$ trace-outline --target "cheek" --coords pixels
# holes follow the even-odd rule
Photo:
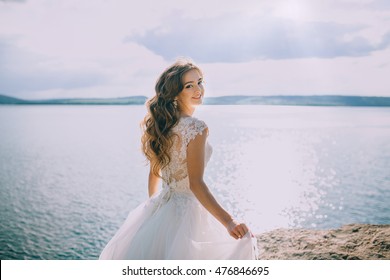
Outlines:
[[[185,101],[186,99],[187,101],[190,95],[187,91],[183,90],[182,93],[181,91],[177,97],[177,100],[181,102]]]
[[[181,98],[184,99],[188,99],[192,94],[192,93],[191,89],[186,89],[182,91],[181,94]]]

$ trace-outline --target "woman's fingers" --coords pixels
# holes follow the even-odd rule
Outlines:
[[[236,233],[230,232],[230,234],[233,238],[238,239],[239,238],[238,235],[234,234]]]
[[[243,229],[244,231],[244,235],[246,235],[249,230],[247,226],[245,225],[247,224],[242,224]]]
[[[240,238],[242,238],[246,233],[245,227],[246,228],[245,224],[239,224],[241,225],[237,226],[238,236]]]
[[[236,239],[240,239],[245,236],[245,235],[249,230],[247,226],[243,223],[239,224],[238,223],[234,221],[230,228],[229,227],[229,232],[232,237]]]
[[[239,223],[235,220],[233,220],[228,224],[227,229],[228,231],[231,236],[236,239],[240,238],[239,235],[238,229],[237,229],[239,225]]]

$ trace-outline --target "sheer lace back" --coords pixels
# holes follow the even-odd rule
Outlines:
[[[163,187],[168,187],[173,190],[182,191],[190,191],[189,186],[186,150],[188,145],[197,135],[202,134],[207,127],[207,125],[202,121],[192,117],[186,117],[180,119],[177,125],[172,130],[173,144],[170,152],[171,160],[168,166],[165,167],[162,171]],[[205,163],[206,165],[211,156],[212,150],[211,146],[206,142],[205,157]]]

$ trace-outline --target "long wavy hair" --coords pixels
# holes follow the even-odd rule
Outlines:
[[[180,109],[176,99],[179,94],[184,88],[183,81],[184,74],[195,68],[202,76],[202,71],[190,59],[179,59],[162,73],[158,79],[155,86],[155,96],[145,102],[148,112],[141,124],[143,130],[143,134],[141,139],[142,145],[142,151],[151,164],[151,170],[156,176],[160,177],[160,170],[167,166],[171,160],[168,151],[172,147],[173,143],[170,131],[178,122],[180,115]]]

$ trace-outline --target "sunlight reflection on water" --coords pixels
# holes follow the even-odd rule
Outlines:
[[[210,184],[222,198],[225,207],[248,222],[254,232],[261,232],[280,227],[318,227],[323,228],[333,226],[341,221],[330,221],[336,216],[343,216],[343,220],[352,221],[356,218],[348,217],[351,213],[344,212],[344,197],[355,190],[342,185],[342,179],[346,175],[344,166],[353,168],[347,171],[353,173],[357,161],[340,162],[337,158],[344,155],[353,154],[357,151],[378,151],[376,146],[379,142],[365,142],[361,145],[351,145],[355,132],[366,139],[370,133],[355,129],[356,121],[362,121],[359,125],[388,127],[376,140],[383,144],[389,133],[389,122],[382,118],[366,117],[357,111],[340,114],[343,110],[338,108],[245,106],[241,107],[227,106],[218,110],[219,123],[213,121],[213,113],[204,114],[211,121],[210,140],[220,144],[216,148],[210,164],[211,171]],[[389,154],[389,145],[380,145]],[[359,184],[354,178],[349,177],[354,183]],[[221,121],[224,117],[229,121]],[[340,195],[333,195],[336,191]]]
[[[255,232],[265,231],[277,227],[289,227],[298,225],[303,213],[312,213],[316,210],[321,194],[312,184],[315,180],[315,173],[317,166],[317,159],[312,147],[306,142],[303,146],[299,142],[304,135],[295,132],[288,134],[276,131],[268,135],[246,130],[244,133],[236,132],[238,139],[222,146],[220,153],[231,156],[216,159],[216,165],[221,166],[220,175],[216,188],[220,192],[228,186],[228,191],[225,191],[225,198],[234,201],[239,215],[250,223]],[[297,210],[301,214],[297,217]]]

